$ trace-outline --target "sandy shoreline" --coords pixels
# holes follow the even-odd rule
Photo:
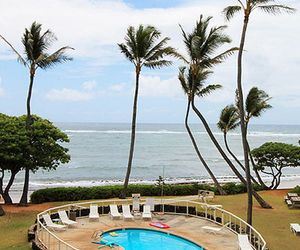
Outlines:
[[[278,189],[289,189],[293,188],[298,185],[300,185],[300,177],[296,176],[298,177],[291,177],[287,179],[283,179]],[[21,190],[11,190],[10,194],[12,199],[14,203],[18,203],[20,199],[22,192]],[[33,189],[31,188],[29,192],[28,200],[30,200],[30,195],[36,190],[38,190],[38,187],[37,189]],[[210,182],[202,182],[205,183],[210,184]],[[187,183],[192,183],[190,182],[184,182]],[[88,185],[91,186],[96,186],[94,185]],[[224,181],[223,183],[225,183]],[[181,184],[183,184],[182,182]],[[50,186],[49,188],[51,188]]]

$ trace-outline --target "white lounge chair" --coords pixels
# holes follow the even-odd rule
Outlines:
[[[96,205],[90,205],[90,207],[89,220],[99,220],[98,206]]]
[[[149,219],[151,220],[152,218],[151,209],[150,205],[144,205],[143,208],[142,218],[145,219]]]
[[[219,232],[230,224],[230,222],[229,222],[225,224],[221,227],[204,226],[203,225],[202,229],[206,230],[211,233],[215,234]]]
[[[239,249],[242,250],[253,250],[253,249],[249,241],[248,236],[247,234],[238,234]]]
[[[122,205],[123,218],[126,219],[134,219],[134,216],[131,214],[129,205]]]
[[[155,207],[155,202],[154,198],[146,198],[146,200],[145,204],[150,206],[150,211],[154,211]]]
[[[58,211],[59,216],[62,223],[69,226],[77,224],[77,222],[69,219],[68,215],[67,215],[66,211],[62,210],[60,211]]]
[[[291,231],[295,234],[295,235],[300,234],[300,225],[296,223],[291,223],[290,226]]]
[[[42,215],[42,216],[47,227],[48,227],[55,230],[65,230],[66,226],[64,225],[57,224],[53,223],[53,222],[49,214],[46,214]]]
[[[110,215],[112,219],[116,219],[114,218],[120,219],[121,217],[121,215],[118,210],[117,205],[109,205],[110,209]]]

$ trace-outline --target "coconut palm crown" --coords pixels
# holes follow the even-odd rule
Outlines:
[[[217,124],[218,128],[225,134],[232,130],[233,130],[239,126],[239,120],[240,120],[237,107],[233,105],[227,105],[221,112],[220,116],[219,121]]]
[[[295,9],[285,5],[275,3],[278,1],[274,0],[247,0],[241,1],[243,0],[236,0],[238,1],[238,5],[234,5],[226,7],[223,11],[224,14],[226,19],[228,20],[232,19],[235,15],[236,14],[242,11],[243,11],[246,17],[249,17],[252,12],[252,11],[257,10],[256,9],[264,12],[268,14],[272,14],[274,15],[284,13],[294,13]]]
[[[152,26],[146,26],[140,25],[136,30],[132,25],[127,29],[127,33],[125,39],[125,43],[118,44],[121,51],[129,61],[133,63],[137,68],[140,72],[142,66],[150,68],[160,68],[164,66],[168,66],[172,64],[172,62],[163,58],[166,56],[171,56],[180,57],[180,56],[173,47],[167,46],[167,44],[170,38],[166,37],[159,41],[157,41],[161,36],[161,32]]]

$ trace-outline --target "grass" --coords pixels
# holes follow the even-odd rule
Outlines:
[[[265,191],[260,193],[273,207],[273,209],[261,209],[256,202],[254,205],[253,218],[253,225],[263,236],[267,242],[268,246],[271,250],[281,249],[290,250],[298,249],[300,242],[300,237],[291,233],[289,229],[289,223],[295,222],[300,223],[300,209],[288,209],[283,201],[283,197],[288,191],[279,190],[277,191]],[[36,205],[31,205],[27,208],[9,207],[4,206],[4,209],[8,212],[6,216],[0,218],[0,235],[6,237],[1,237],[0,245],[0,249],[17,249],[23,250],[31,249],[29,244],[27,242],[27,230],[30,225],[34,223],[36,214],[40,211],[47,209],[48,207],[61,205],[64,203],[61,202],[57,203],[52,203]],[[242,195],[222,196],[217,196],[212,203],[218,204],[222,204],[225,209],[244,219],[246,218],[246,194],[240,194]]]

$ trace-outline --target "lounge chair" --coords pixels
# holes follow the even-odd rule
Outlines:
[[[60,211],[58,211],[59,216],[62,223],[69,226],[77,224],[77,222],[69,219],[68,215],[67,215],[66,211],[62,210]]]
[[[123,218],[126,219],[134,219],[134,216],[131,214],[129,205],[122,205]]]
[[[295,235],[300,234],[300,225],[296,223],[291,223],[290,225],[290,229]]]
[[[99,220],[98,206],[96,205],[90,205],[90,209],[89,218],[90,222],[92,220]]]
[[[120,219],[121,217],[121,215],[118,210],[117,205],[109,205],[110,209],[110,215],[112,219],[117,219],[115,218]]]
[[[144,205],[143,208],[142,218],[145,219],[149,219],[151,220],[152,218],[151,209],[150,205]]]
[[[150,211],[154,211],[155,209],[155,202],[154,198],[146,198],[146,200],[145,204],[150,206]]]
[[[229,222],[225,224],[221,227],[204,226],[203,225],[202,229],[206,230],[211,233],[215,234],[219,232],[224,228],[228,226],[230,223],[231,222]]]
[[[246,234],[238,234],[239,249],[242,250],[253,250],[253,249],[249,241],[248,235]]]
[[[47,227],[48,227],[54,230],[65,230],[66,226],[64,225],[57,224],[53,223],[53,222],[49,214],[46,214],[42,215],[42,216]]]

